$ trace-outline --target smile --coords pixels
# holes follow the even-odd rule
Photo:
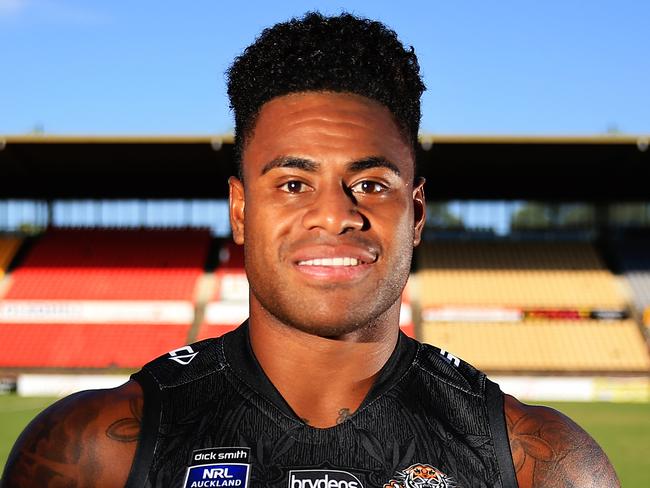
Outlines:
[[[300,266],[326,266],[330,267],[343,266],[357,266],[364,263],[356,258],[350,257],[336,257],[332,258],[319,258],[304,260],[297,263]]]

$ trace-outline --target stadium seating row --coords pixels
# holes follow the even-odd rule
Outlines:
[[[154,269],[124,268],[114,269],[108,268],[68,269],[64,268],[50,269],[37,269],[21,268],[12,274],[12,285],[5,295],[5,299],[59,300],[192,300],[197,280],[202,272],[202,268],[188,269]]]
[[[598,270],[562,271],[488,270],[450,270],[429,268],[420,272],[420,283],[426,293],[422,295],[422,307],[449,305],[515,307],[524,309],[535,308],[587,308],[622,309],[626,308],[626,300],[615,278],[609,272]]]
[[[646,374],[650,369],[650,360],[647,347],[635,322],[628,320],[615,322],[601,321],[568,322],[552,321],[513,323],[423,323],[421,336],[424,342],[435,344],[482,369],[493,372],[635,372]]]
[[[193,229],[141,229],[136,230],[112,229],[50,229],[42,236],[26,258],[23,266],[30,269],[47,268],[110,268],[127,269],[131,268],[178,269],[203,269],[211,239],[209,230]]]
[[[0,367],[29,368],[137,368],[154,358],[186,343],[189,325],[163,324],[0,324],[0,342],[2,349],[0,356]]]
[[[437,241],[425,243],[418,248],[421,268],[451,269],[536,270],[578,270],[582,269],[591,270],[605,270],[606,268],[592,244],[581,242],[539,242],[481,241]]]
[[[511,307],[524,309],[545,308],[593,308],[621,310],[626,308],[626,298],[613,274],[607,270],[590,245],[582,243],[555,243],[551,244],[496,242],[465,242],[457,243],[437,242],[424,244],[419,254],[421,304],[423,308],[446,305]]]
[[[192,300],[196,281],[203,271],[211,238],[208,230],[121,230],[75,229],[69,230],[51,229],[33,246],[21,267],[13,273],[13,282],[5,298],[10,299],[55,300],[75,299],[80,300]]]

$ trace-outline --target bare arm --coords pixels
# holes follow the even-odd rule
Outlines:
[[[546,407],[525,405],[507,394],[505,400],[505,411],[510,445],[518,483],[520,488],[573,488],[620,487],[620,483],[613,468],[605,454],[600,447],[586,432],[570,419],[556,410]]]
[[[140,429],[143,402],[140,387],[133,381],[111,390],[99,390],[82,392],[60,400],[40,414],[32,421],[18,439],[8,459],[1,484],[2,488],[43,486],[50,487],[122,487],[126,482],[135,452]]]

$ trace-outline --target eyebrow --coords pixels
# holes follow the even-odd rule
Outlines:
[[[320,163],[304,158],[281,156],[267,163],[262,169],[261,174],[263,175],[276,168],[294,168],[309,172],[317,172],[321,167]],[[348,164],[347,170],[351,172],[357,172],[374,168],[385,168],[400,176],[401,172],[395,164],[383,157],[379,156],[371,156],[359,160],[353,161]]]
[[[394,173],[398,176],[401,174],[399,168],[395,164],[383,157],[379,156],[372,156],[359,160],[355,161],[349,164],[348,169],[349,171],[356,172],[368,169],[377,168],[384,168],[388,169]]]
[[[320,168],[320,164],[309,159],[293,157],[283,156],[276,158],[266,164],[262,169],[261,175],[263,175],[276,168],[293,168],[311,172],[315,172]]]

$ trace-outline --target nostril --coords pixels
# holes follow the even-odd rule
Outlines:
[[[354,208],[345,208],[335,205],[319,205],[311,209],[305,213],[303,224],[307,229],[320,228],[325,230],[329,233],[337,235],[352,230],[359,230],[369,227],[369,221]]]

